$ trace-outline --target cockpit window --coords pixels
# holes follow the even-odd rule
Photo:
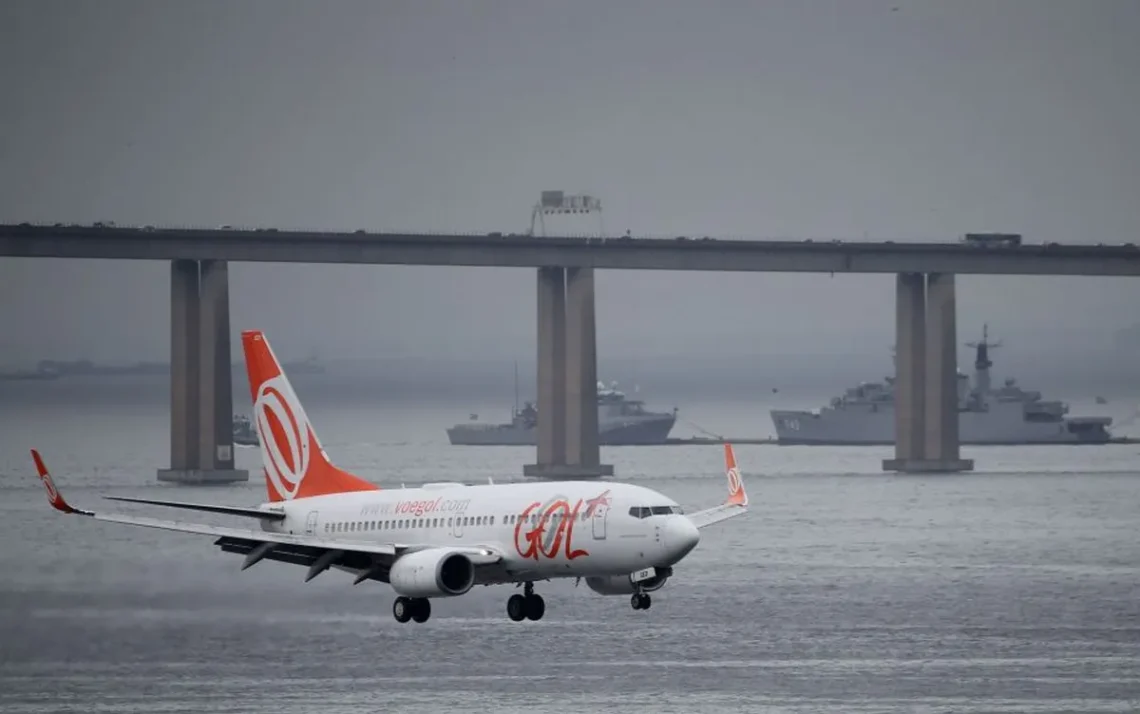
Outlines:
[[[629,514],[636,518],[643,519],[655,515],[683,514],[683,511],[680,506],[642,506],[638,507],[637,506],[629,508]]]

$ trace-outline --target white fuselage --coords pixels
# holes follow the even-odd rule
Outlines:
[[[467,486],[455,483],[428,484],[419,488],[389,489],[318,496],[262,505],[264,509],[284,510],[285,520],[262,525],[267,531],[327,537],[331,540],[435,547],[488,546],[504,554],[503,573],[495,581],[512,582],[544,578],[626,575],[648,567],[670,567],[689,553],[699,541],[699,531],[672,499],[645,487],[609,482],[545,482],[535,483]]]

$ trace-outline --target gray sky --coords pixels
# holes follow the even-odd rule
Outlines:
[[[0,220],[470,231],[521,231],[542,188],[583,191],[603,198],[606,231],[674,235],[938,239],[976,230],[1021,231],[1029,241],[1140,242],[1140,142],[1137,138],[1140,4],[1131,0],[1087,2],[935,0],[548,2],[535,0],[468,2],[73,2],[32,0],[0,4]],[[318,349],[323,357],[468,355],[473,359],[534,359],[535,279],[530,270],[268,265],[233,265],[231,288],[234,329],[262,327],[286,357]],[[605,356],[650,360],[846,351],[886,356],[893,334],[893,282],[889,277],[611,272],[598,275],[599,351]],[[103,360],[166,359],[168,352],[168,266],[158,263],[32,261],[0,260],[0,365],[84,355]],[[1079,337],[1108,346],[1114,329],[1135,321],[1140,286],[1126,279],[960,278],[959,327],[964,342],[987,320],[1007,339],[1007,359],[1038,360],[1044,348],[1075,356]]]

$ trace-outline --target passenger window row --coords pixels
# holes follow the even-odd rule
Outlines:
[[[323,528],[324,532],[331,533],[423,529],[451,528],[457,525],[461,527],[475,527],[494,526],[497,520],[500,525],[515,525],[521,521],[530,525],[539,525],[540,514],[532,513],[524,517],[520,515],[509,515],[498,518],[494,516],[463,516],[447,518],[416,518],[385,520],[326,522]],[[557,522],[563,520],[564,516],[558,513],[547,513],[541,520],[548,522]],[[579,513],[579,520],[586,521],[586,513]]]

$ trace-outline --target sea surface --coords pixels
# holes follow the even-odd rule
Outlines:
[[[238,449],[239,466],[254,470],[248,483],[207,488],[157,484],[154,472],[169,460],[169,420],[162,382],[0,384],[0,712],[252,712],[293,713],[481,711],[490,712],[1136,712],[1140,703],[1140,445],[964,448],[978,470],[958,475],[894,475],[878,470],[890,448],[739,446],[736,451],[753,506],[748,515],[710,528],[646,611],[632,611],[627,597],[603,597],[570,582],[539,583],[548,611],[541,622],[512,623],[505,615],[508,588],[479,588],[460,598],[436,602],[429,623],[398,625],[391,616],[392,591],[378,582],[353,587],[347,574],[331,571],[305,584],[301,568],[268,561],[242,573],[239,557],[219,552],[208,538],[91,521],[52,512],[32,468],[28,447],[40,448],[64,496],[83,507],[230,524],[228,519],[104,501],[101,495],[128,495],[249,505],[265,499],[256,449]],[[388,488],[434,480],[511,481],[534,456],[533,448],[448,446],[443,429],[477,411],[482,419],[508,415],[510,405],[449,400],[396,404],[366,389],[337,391],[297,378],[294,383],[332,460]],[[603,448],[618,477],[665,492],[691,510],[722,501],[725,487],[719,446]],[[826,394],[799,403],[752,401],[683,405],[677,435],[703,429],[733,436],[768,436],[772,406],[815,406]]]

